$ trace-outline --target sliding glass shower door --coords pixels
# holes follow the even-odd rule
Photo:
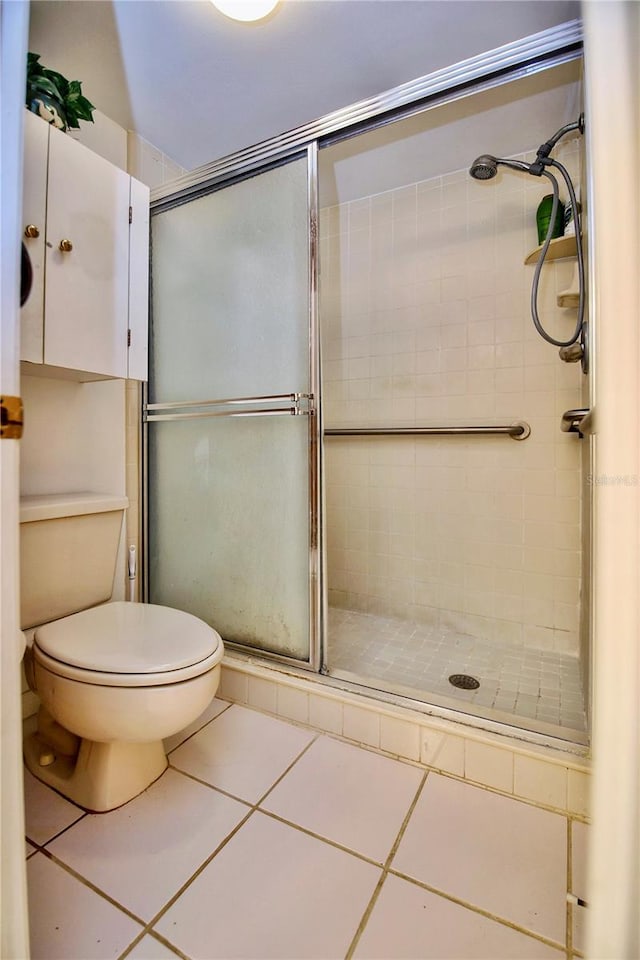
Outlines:
[[[152,315],[149,395],[145,410],[147,449],[147,592],[149,601],[188,610],[217,628],[224,640],[315,667],[318,610],[316,457],[314,293],[311,285],[315,213],[311,151],[285,163],[194,198],[171,200],[152,211]]]

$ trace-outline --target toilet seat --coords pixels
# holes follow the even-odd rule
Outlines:
[[[86,683],[115,687],[151,686],[176,683],[196,677],[214,668],[221,661],[224,651],[220,635],[201,620],[185,612],[158,605],[117,601],[86,610],[38,628],[34,635],[34,657],[44,668],[61,677]]]

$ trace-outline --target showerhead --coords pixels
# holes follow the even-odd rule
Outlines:
[[[472,178],[479,180],[486,180],[491,179],[496,176],[498,164],[520,171],[539,176],[540,172],[533,165],[527,164],[522,161],[501,158],[497,158],[491,155],[480,155],[474,162],[469,169],[469,173]]]
[[[496,158],[490,155],[481,155],[474,161],[469,170],[469,173],[472,178],[479,180],[487,180],[496,176],[497,172],[497,166],[498,162]]]

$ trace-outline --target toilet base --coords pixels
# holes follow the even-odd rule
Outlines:
[[[135,797],[161,776],[168,764],[162,741],[144,742],[98,742],[82,739],[76,758],[55,753],[36,733],[26,738],[24,744],[24,754],[26,766],[35,777],[89,812],[106,812],[122,805]],[[42,766],[41,759],[53,761]]]

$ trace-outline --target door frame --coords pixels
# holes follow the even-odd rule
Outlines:
[[[24,839],[24,798],[22,752],[21,687],[21,662],[24,651],[24,638],[20,631],[19,608],[20,585],[19,570],[19,437],[0,440],[0,687],[1,721],[0,759],[1,783],[0,823],[1,852],[0,897],[1,956],[7,960],[24,960],[30,956]],[[1,106],[2,242],[0,354],[0,388],[3,398],[20,396],[19,343],[20,271],[22,208],[23,128],[28,22],[28,3],[0,3],[1,69],[2,102]]]

